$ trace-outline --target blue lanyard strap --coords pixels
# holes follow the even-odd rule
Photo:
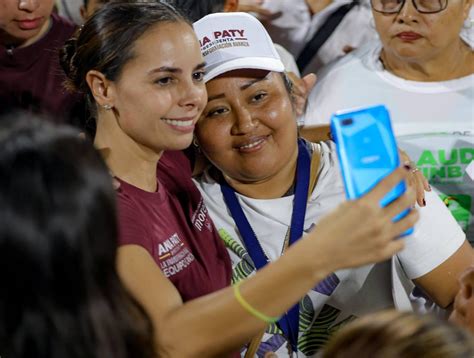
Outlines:
[[[311,160],[309,151],[304,140],[298,139],[298,154],[295,184],[295,193],[290,231],[289,245],[291,245],[303,236],[304,223],[309,186]],[[228,185],[225,180],[221,180],[220,187],[226,204],[236,224],[248,252],[254,263],[257,270],[265,266],[269,261],[262,248],[253,229],[252,228],[244,213],[233,188]],[[299,320],[299,304],[296,304],[279,320],[278,325],[287,338],[294,352],[297,351],[298,332]]]

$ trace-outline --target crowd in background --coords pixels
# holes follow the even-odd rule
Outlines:
[[[474,11],[470,0],[0,0],[0,263],[0,357],[271,357],[474,357]],[[336,111],[380,104],[388,108],[401,156],[401,166],[358,200],[346,200],[336,149],[329,133],[329,120]],[[401,180],[409,184],[405,193],[384,208],[378,203]],[[395,223],[392,218],[409,207],[409,214]],[[400,235],[414,225],[414,234],[400,239]]]

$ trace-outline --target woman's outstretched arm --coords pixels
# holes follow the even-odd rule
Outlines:
[[[393,240],[415,223],[419,215],[415,210],[397,223],[392,222],[393,216],[411,206],[415,195],[411,190],[385,208],[380,208],[379,201],[391,188],[410,174],[405,168],[399,168],[384,180],[363,198],[341,204],[333,213],[322,219],[314,230],[289,248],[281,258],[263,268],[255,275],[247,279],[240,287],[241,296],[253,307],[268,316],[275,317],[283,314],[321,280],[336,270],[387,260],[404,247],[403,239]],[[131,292],[146,309],[155,325],[157,350],[161,357],[204,357],[221,356],[238,350],[266,325],[247,312],[236,299],[232,286],[183,304],[179,293],[173,285],[162,273],[148,252],[142,247],[135,245],[125,245],[120,248],[118,254],[119,274]]]

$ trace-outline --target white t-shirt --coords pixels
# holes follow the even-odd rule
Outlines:
[[[265,25],[273,40],[282,45],[297,58],[301,53],[305,46],[326,21],[328,17],[343,5],[350,3],[353,0],[335,0],[320,12],[311,16],[305,0],[269,0],[264,3],[264,7],[280,16]],[[351,9],[346,15],[338,26],[319,50],[317,54],[308,64],[302,74],[316,72],[326,64],[344,55],[343,48],[347,45],[356,48],[367,42],[378,38],[375,28],[369,25],[372,17],[369,0],[363,0],[360,4]]]
[[[342,325],[358,316],[383,309],[393,307],[391,263],[387,262],[375,265],[370,265],[355,269],[337,271],[319,284],[304,297],[300,304],[300,314],[299,357],[311,356],[323,345],[332,333]],[[417,278],[433,270],[453,254],[463,242],[465,236],[438,197],[428,193],[427,198],[428,206],[420,210],[421,217],[413,235],[406,239],[406,249],[397,255],[409,279]],[[249,198],[237,194],[240,204],[262,247],[268,258],[273,261],[280,257],[291,219],[293,196],[267,200]],[[210,214],[229,251],[233,266],[233,281],[237,281],[254,273],[254,266],[225,204],[219,186],[206,172],[202,177],[195,181],[203,196]],[[320,175],[307,206],[304,229],[306,233],[323,217],[346,199],[334,149],[322,142],[321,147]],[[280,357],[288,356],[286,341],[279,333],[277,326],[272,325],[263,339],[260,351],[276,351]]]
[[[303,120],[305,125],[329,123],[331,115],[339,110],[383,104],[390,110],[392,125],[400,148],[406,151],[441,196],[467,235],[470,242],[474,245],[474,182],[466,172],[466,168],[474,158],[474,74],[459,79],[441,82],[423,82],[409,81],[396,76],[385,70],[379,60],[381,46],[378,44],[366,46],[350,54],[333,65],[321,76],[315,88],[309,96],[307,110]]]

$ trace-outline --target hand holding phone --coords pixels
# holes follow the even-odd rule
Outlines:
[[[396,142],[391,125],[389,113],[385,106],[379,106],[338,112],[331,117],[331,132],[335,142],[346,192],[347,199],[356,199],[370,191],[378,183],[400,165]],[[403,180],[382,198],[380,205],[384,207],[396,199],[406,191],[406,185]],[[409,208],[395,217],[392,221],[397,221],[409,213]],[[413,227],[405,232],[403,236],[412,234]]]

